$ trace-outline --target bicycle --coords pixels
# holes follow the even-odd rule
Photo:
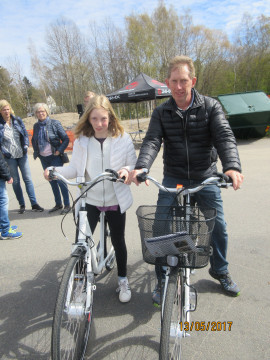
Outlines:
[[[182,340],[190,335],[188,331],[190,322],[190,313],[196,310],[197,304],[197,291],[190,283],[190,276],[192,269],[198,269],[207,266],[211,252],[211,236],[214,226],[216,214],[216,209],[198,207],[190,201],[193,194],[209,184],[227,188],[232,185],[229,178],[224,174],[219,174],[214,177],[210,177],[199,184],[186,187],[180,185],[179,188],[166,188],[155,179],[147,175],[146,170],[141,174],[137,175],[137,179],[142,182],[148,179],[160,189],[171,193],[177,201],[177,206],[139,206],[136,212],[139,225],[143,258],[145,262],[155,265],[166,266],[165,282],[161,299],[161,329],[159,355],[160,360],[182,359]]]
[[[76,238],[75,242],[72,246],[72,251],[61,281],[57,297],[54,313],[53,320],[51,344],[51,352],[52,360],[83,360],[84,358],[90,334],[93,315],[93,293],[96,288],[95,281],[95,275],[100,274],[105,267],[109,271],[113,270],[115,259],[115,255],[113,247],[110,241],[110,235],[106,221],[105,212],[101,212],[100,217],[100,235],[98,244],[96,244],[87,219],[86,202],[86,192],[102,180],[125,182],[124,179],[120,179],[116,171],[108,169],[87,183],[83,177],[76,179],[76,182],[71,182],[51,168],[48,168],[51,179],[56,178],[71,186],[77,186],[80,190],[80,195],[73,204],[73,208],[80,198],[81,202],[77,223],[74,215],[76,226]]]

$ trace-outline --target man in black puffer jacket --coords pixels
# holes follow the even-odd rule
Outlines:
[[[234,190],[239,189],[243,179],[241,172],[241,166],[235,138],[219,102],[212,98],[201,95],[194,89],[196,82],[194,65],[191,59],[185,56],[177,56],[170,61],[166,83],[172,94],[170,99],[156,108],[153,112],[147,133],[143,142],[135,168],[132,174],[132,181],[139,185],[136,176],[144,168],[149,170],[159,151],[163,142],[164,148],[163,154],[164,172],[163,186],[172,188],[179,184],[186,186],[193,183],[198,183],[216,173],[217,154],[221,161],[224,173],[232,178]],[[229,295],[237,297],[240,293],[239,287],[232,281],[228,271],[228,263],[226,259],[228,238],[224,216],[221,196],[219,188],[214,185],[210,185],[194,195],[199,206],[216,208],[217,216],[212,237],[213,254],[210,259],[210,275],[220,281],[222,288]],[[172,202],[171,195],[160,191],[157,205],[169,206]],[[153,301],[160,304],[160,290],[163,283],[159,281],[153,293]],[[162,278],[162,269],[156,267],[157,276]]]

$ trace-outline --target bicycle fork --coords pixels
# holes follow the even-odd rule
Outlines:
[[[183,320],[189,323],[190,323],[190,312],[194,312],[196,310],[197,304],[197,290],[191,285],[190,284],[190,275],[191,271],[189,268],[185,268],[183,276],[184,276],[184,303],[183,307],[184,313],[184,318]]]

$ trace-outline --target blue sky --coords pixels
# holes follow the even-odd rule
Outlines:
[[[33,0],[0,0],[0,42],[1,46],[0,59],[0,66],[9,67],[10,58],[17,57],[21,65],[22,72],[31,79],[30,56],[28,49],[30,39],[34,43],[38,53],[42,51],[47,26],[58,18],[64,16],[74,21],[83,33],[87,34],[88,30],[89,22],[94,21],[100,26],[106,18],[110,18],[117,26],[124,28],[124,17],[133,14],[140,14],[144,12],[151,14],[158,4],[158,0],[75,0],[45,0],[41,1]],[[221,29],[230,36],[241,20],[243,14],[246,12],[253,16],[261,15],[270,16],[270,1],[266,0],[207,0],[180,0],[176,1],[168,0],[163,1],[168,6],[172,4],[176,10],[178,15],[181,15],[185,9],[189,8],[195,25],[203,25],[212,29]]]

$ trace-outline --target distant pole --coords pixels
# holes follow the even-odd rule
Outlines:
[[[136,103],[136,107],[137,121],[138,127],[138,131],[140,131],[139,121],[138,116],[137,101]]]

